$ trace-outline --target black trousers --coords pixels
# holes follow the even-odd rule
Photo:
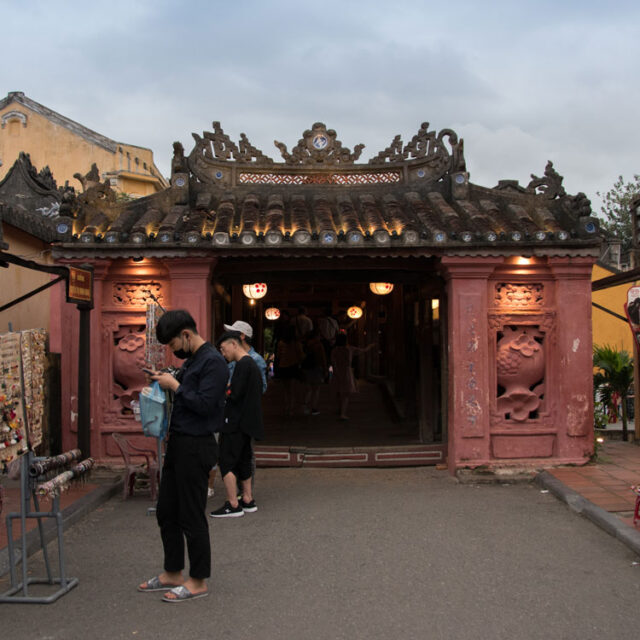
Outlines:
[[[205,513],[209,471],[217,463],[217,446],[213,436],[198,437],[178,435],[173,434],[169,438],[163,467],[156,513],[164,550],[164,570],[170,572],[182,571],[185,565],[184,550],[185,538],[190,565],[189,576],[196,579],[204,579],[210,577],[211,567],[211,555],[208,520]]]

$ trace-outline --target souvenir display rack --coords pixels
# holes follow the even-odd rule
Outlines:
[[[70,578],[66,576],[63,540],[63,520],[60,505],[60,493],[68,488],[71,481],[86,478],[94,463],[92,457],[78,463],[81,454],[80,450],[76,449],[51,458],[37,458],[31,450],[21,458],[20,490],[21,512],[7,514],[6,521],[11,588],[0,596],[0,603],[25,603],[46,604],[54,602],[78,584],[78,578]],[[46,578],[29,577],[28,566],[26,520],[36,518],[46,570]],[[44,533],[43,518],[55,518],[59,568],[59,577],[54,577],[51,567]],[[28,587],[33,584],[61,585],[55,592],[47,596],[30,596]],[[14,549],[12,522],[17,519],[21,521],[21,552],[17,559]],[[40,511],[39,497],[51,498],[52,502],[51,511]],[[22,563],[21,583],[18,578],[17,569],[18,560]],[[65,470],[50,477],[53,473],[65,468]],[[34,511],[30,510],[33,499]]]
[[[46,343],[47,335],[45,329],[32,329],[18,332],[0,334],[0,470],[19,456],[25,454],[29,449],[34,450],[43,441],[44,389],[44,382],[46,363]]]

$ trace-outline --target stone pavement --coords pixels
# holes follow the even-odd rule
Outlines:
[[[0,604],[0,629],[11,629],[11,639],[90,637],[95,639],[146,638],[306,639],[479,638],[531,640],[544,638],[637,640],[638,635],[640,591],[640,559],[629,548],[570,511],[550,493],[533,484],[491,485],[460,484],[445,471],[427,467],[396,469],[258,469],[256,487],[259,512],[238,519],[210,520],[214,569],[208,598],[177,604],[162,604],[160,594],[138,594],[136,584],[160,571],[161,547],[155,519],[147,515],[148,498],[140,497],[123,502],[119,495],[104,503],[64,532],[69,575],[79,578],[79,585],[52,605]],[[31,557],[29,567],[34,575],[43,575],[40,553]],[[7,577],[0,579],[0,593],[7,587]],[[210,503],[214,509],[222,500],[217,496]]]
[[[96,469],[92,473],[90,482],[74,482],[60,497],[60,507],[62,511],[64,528],[71,525],[122,489],[120,474],[107,469]],[[3,499],[2,511],[0,515],[0,576],[5,575],[9,570],[7,547],[8,541],[8,532],[6,524],[7,513],[20,513],[20,481],[2,477]],[[27,543],[28,554],[40,549],[40,539],[37,529],[37,519],[26,519]],[[43,522],[46,540],[51,540],[55,534],[55,523],[53,518],[45,518]],[[13,538],[16,543],[16,549],[20,548],[21,532],[21,519],[12,519]],[[52,501],[44,498],[39,498],[39,508],[47,513],[53,508]],[[30,509],[36,508],[31,499]]]
[[[630,489],[631,485],[640,485],[640,445],[633,443],[626,443],[619,441],[607,441],[600,450],[596,464],[579,467],[554,469],[551,473],[570,487],[595,504],[617,515],[627,524],[633,527],[633,520],[630,515],[635,505],[635,495]]]
[[[578,467],[562,467],[549,470],[537,477],[538,482],[547,488],[564,501],[575,511],[587,517],[613,535],[626,543],[631,549],[640,554],[640,523],[634,526],[633,515],[636,497],[630,486],[640,484],[640,446],[635,443],[628,443],[617,441],[606,441],[600,450],[596,463]]]

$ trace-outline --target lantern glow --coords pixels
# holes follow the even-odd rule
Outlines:
[[[244,295],[248,298],[252,300],[259,299],[265,296],[267,292],[267,287],[266,283],[255,283],[253,284],[246,284],[242,287]]]
[[[280,315],[280,311],[279,309],[274,307],[271,307],[265,310],[265,316],[267,320],[274,321],[279,319]]]
[[[393,283],[381,282],[371,282],[369,285],[370,289],[374,294],[379,295],[386,295],[392,292],[394,287]]]
[[[363,313],[363,311],[361,307],[357,306],[352,306],[347,310],[347,314],[349,318],[354,319],[358,319],[362,317]]]

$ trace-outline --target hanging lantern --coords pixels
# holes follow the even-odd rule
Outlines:
[[[255,283],[253,284],[247,284],[243,285],[243,292],[245,296],[251,300],[259,299],[265,296],[267,292],[267,287],[266,283]]]
[[[280,311],[279,309],[274,307],[270,307],[265,310],[265,316],[267,320],[274,321],[279,319],[280,315]]]
[[[373,282],[369,284],[371,292],[377,295],[386,295],[392,292],[394,287],[393,283],[379,282]]]
[[[363,311],[361,307],[357,306],[352,306],[347,309],[347,314],[350,319],[358,319],[362,317],[363,313]]]

